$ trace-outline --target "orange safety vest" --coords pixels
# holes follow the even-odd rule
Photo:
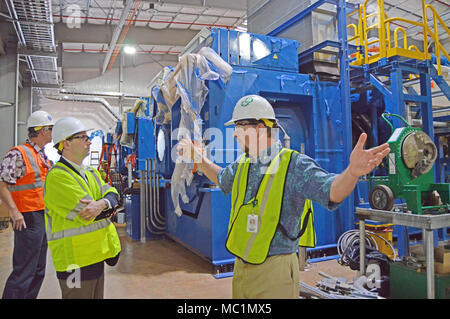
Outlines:
[[[25,143],[24,145],[15,146],[11,150],[15,149],[20,151],[26,168],[25,175],[16,181],[16,184],[7,186],[17,207],[20,212],[28,212],[44,210],[43,193],[43,185],[51,163],[47,160],[48,167],[42,158],[32,145]]]

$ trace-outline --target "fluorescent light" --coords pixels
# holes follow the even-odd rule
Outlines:
[[[123,49],[126,54],[135,54],[136,52],[136,48],[134,46],[130,46],[128,45],[123,48]]]

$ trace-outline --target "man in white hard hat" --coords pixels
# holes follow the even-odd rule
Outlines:
[[[213,163],[206,157],[200,144],[187,139],[181,140],[177,148],[180,155],[186,156],[196,161],[199,169],[225,193],[231,193],[231,209],[226,246],[229,251],[236,256],[232,286],[232,298],[299,298],[299,266],[296,252],[299,246],[314,246],[316,241],[312,218],[311,200],[330,210],[334,210],[353,191],[359,176],[367,174],[380,163],[390,150],[387,143],[368,150],[363,148],[367,135],[362,133],[358,142],[351,154],[349,166],[339,175],[330,173],[321,168],[314,160],[303,154],[283,147],[277,137],[277,121],[271,104],[263,97],[256,95],[249,95],[242,98],[236,103],[231,120],[224,125],[236,125],[234,135],[244,154],[233,163],[224,168]]]
[[[117,190],[103,181],[99,172],[95,168],[83,165],[83,160],[89,153],[91,143],[87,133],[88,129],[77,119],[72,117],[66,117],[57,121],[53,129],[53,139],[54,145],[61,157],[48,174],[44,186],[45,219],[48,244],[52,254],[53,263],[56,270],[63,299],[102,299],[104,294],[104,262],[111,266],[117,263],[121,247],[118,235],[114,225],[109,218],[114,208],[118,205],[119,197]]]
[[[31,114],[27,120],[28,138],[25,144],[14,147],[6,153],[0,166],[0,198],[8,207],[14,234],[13,270],[8,278],[3,293],[3,299],[33,299],[37,297],[45,275],[47,244],[45,236],[44,219],[43,184],[51,165],[44,152],[44,146],[51,141],[51,134],[54,123],[52,118],[47,112],[40,110]]]

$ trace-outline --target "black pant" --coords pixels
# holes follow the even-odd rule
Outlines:
[[[24,218],[27,228],[20,231],[14,230],[13,270],[6,283],[3,293],[3,299],[33,299],[37,298],[41,286],[45,275],[46,260],[47,252],[47,242],[45,228],[44,211],[40,211],[23,213]]]

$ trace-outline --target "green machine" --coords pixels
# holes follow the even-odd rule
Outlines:
[[[391,127],[392,133],[388,141],[391,151],[388,155],[387,159],[388,163],[388,176],[375,176],[370,178],[369,205],[374,209],[390,211],[393,207],[394,203],[394,199],[399,198],[405,199],[408,208],[412,213],[421,215],[426,212],[437,213],[447,213],[450,207],[449,203],[450,183],[442,183],[438,184],[434,183],[433,166],[438,154],[436,146],[431,138],[419,128],[413,127],[402,117],[395,114],[383,113],[382,117],[388,124]],[[407,126],[395,129],[387,118],[389,116],[394,116],[400,118]]]

